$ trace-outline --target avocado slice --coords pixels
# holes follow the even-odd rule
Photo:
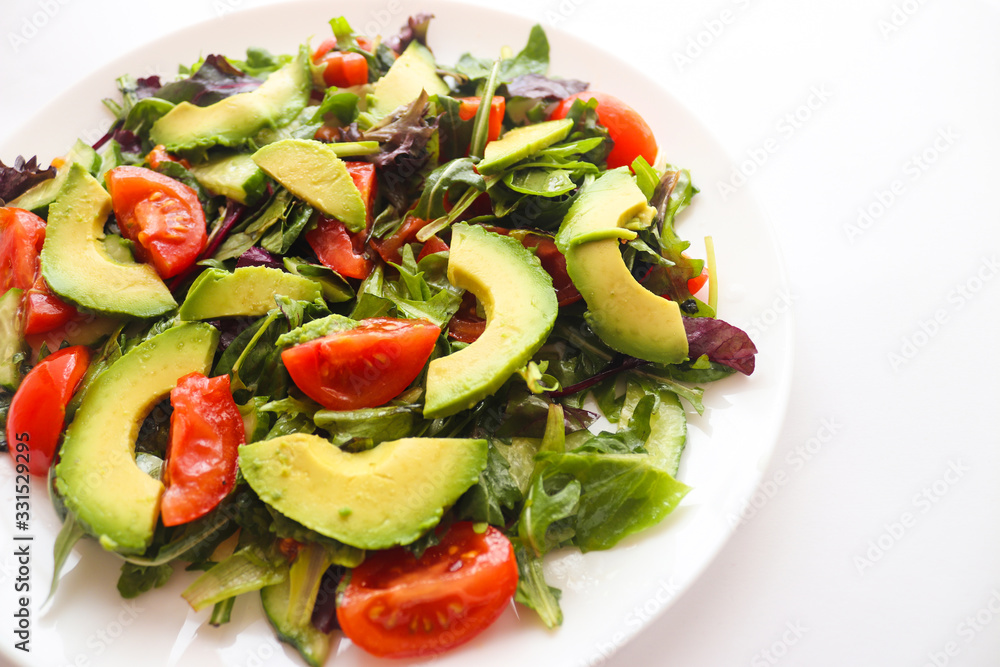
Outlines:
[[[449,87],[437,73],[434,56],[427,47],[414,40],[393,63],[388,71],[379,80],[374,83],[372,95],[368,97],[368,112],[375,118],[385,117],[401,106],[409,104],[415,100],[423,89],[429,95],[447,95],[450,91]]]
[[[151,542],[159,514],[159,502],[164,486],[136,466],[134,448],[139,429],[148,412],[175,386],[178,379],[192,372],[209,373],[219,338],[218,331],[205,323],[185,323],[166,330],[131,349],[97,377],[87,391],[73,421],[66,431],[55,471],[55,485],[66,506],[88,533],[98,538],[104,548],[124,553],[142,553]]]
[[[688,356],[687,336],[678,304],[651,292],[636,281],[626,266],[620,251],[618,237],[632,233],[627,226],[638,218],[639,224],[649,225],[654,213],[626,167],[607,172],[583,188],[564,219],[556,236],[557,247],[566,256],[567,272],[588,306],[586,318],[594,332],[612,348],[629,355],[656,363],[669,364],[683,362]]]
[[[247,153],[236,153],[214,158],[207,162],[192,166],[190,171],[198,182],[214,194],[222,195],[243,204],[250,205],[258,201],[265,191],[267,183],[266,176]]]
[[[239,463],[243,476],[262,500],[282,514],[323,535],[360,549],[383,549],[412,542],[438,523],[445,508],[451,505],[478,480],[487,460],[487,441],[474,439],[428,438],[407,438],[385,442],[359,453],[345,453],[323,438],[309,434],[298,433],[240,446]]]
[[[548,337],[557,316],[558,304],[551,277],[542,267],[536,256],[515,239],[462,223],[453,226],[447,273],[450,283],[474,293],[486,312],[486,326],[482,335],[467,347],[452,354],[432,360],[428,367],[424,417],[429,418],[448,416],[471,407],[483,398],[496,392],[511,375],[527,363]]]
[[[314,301],[322,295],[319,284],[312,280],[273,268],[252,266],[238,268],[232,273],[220,269],[210,268],[201,273],[191,286],[185,299],[178,311],[179,318],[184,321],[213,319],[222,317],[261,316],[276,307],[275,296],[280,295],[302,301]]]
[[[150,130],[150,140],[155,144],[162,144],[170,152],[209,148],[216,145],[231,147],[241,145],[262,129],[282,127],[295,119],[308,103],[312,85],[308,50],[303,46],[294,60],[270,75],[259,88],[250,92],[235,94],[203,108],[182,101],[156,121]]]
[[[91,173],[95,173],[101,162],[100,158],[93,148],[78,138],[74,145],[62,159],[62,163],[58,166],[55,177],[34,186],[6,205],[6,206],[29,210],[45,218],[48,207],[58,194],[68,175],[71,164],[78,163]]]
[[[332,146],[318,141],[297,139],[285,139],[265,146],[254,153],[253,160],[257,165],[292,193],[326,215],[341,220],[350,232],[358,232],[365,229],[367,222],[367,214],[364,201],[347,168]]]
[[[50,205],[45,239],[41,255],[42,275],[54,293],[84,309],[115,315],[127,315],[142,318],[156,317],[169,311],[177,306],[170,292],[153,267],[148,264],[116,261],[109,254],[104,242],[104,223],[111,210],[111,196],[82,165],[74,163],[58,196]]]
[[[573,126],[573,121],[569,119],[560,119],[513,128],[497,140],[486,144],[483,160],[476,167],[481,175],[490,175],[499,173],[508,167],[566,138]]]
[[[11,392],[15,391],[21,380],[21,362],[26,352],[26,345],[22,330],[19,312],[23,289],[11,288],[0,297],[0,387]]]

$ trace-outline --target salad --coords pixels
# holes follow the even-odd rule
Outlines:
[[[558,590],[546,584],[541,562],[552,550],[603,550],[667,517],[690,490],[677,476],[686,437],[686,410],[703,411],[701,385],[753,369],[756,350],[746,334],[718,317],[714,260],[689,257],[674,224],[697,192],[689,173],[666,162],[646,121],[625,103],[578,80],[549,75],[546,33],[536,25],[523,48],[489,60],[465,53],[454,65],[437,62],[427,41],[430,15],[418,15],[388,38],[356,34],[343,17],[331,20],[332,37],[287,55],[250,47],[244,58],[212,54],[181,70],[176,81],[121,76],[121,99],[105,101],[116,120],[93,147],[79,142],[46,170],[34,159],[0,167],[0,381],[7,450],[18,473],[42,477],[64,526],[55,543],[54,605],[60,567],[79,539],[94,539],[121,559],[120,595],[136,597],[186,570],[196,571],[182,598],[216,625],[227,623],[238,600],[257,595],[278,638],[294,646],[307,664],[323,665],[338,632],[377,657],[429,656],[452,649],[484,631],[514,599],[552,629],[563,622]]]

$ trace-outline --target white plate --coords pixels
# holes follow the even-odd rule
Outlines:
[[[666,159],[690,169],[702,192],[678,225],[700,254],[705,234],[715,239],[721,286],[720,316],[751,332],[760,351],[753,377],[733,377],[707,387],[705,416],[692,415],[689,442],[679,477],[694,488],[675,513],[655,529],[629,539],[606,553],[559,552],[546,561],[550,583],[563,589],[564,626],[552,632],[545,629],[530,610],[512,606],[494,626],[467,645],[440,658],[439,665],[508,666],[514,655],[520,665],[589,665],[601,662],[663,611],[701,573],[732,532],[738,512],[752,494],[774,446],[783,418],[791,372],[791,319],[787,311],[787,285],[770,228],[744,188],[723,202],[714,183],[727,178],[733,164],[698,120],[652,80],[619,59],[568,34],[548,28],[553,75],[590,80],[592,89],[610,92],[632,103],[652,125]],[[303,665],[294,650],[277,643],[254,594],[238,600],[231,623],[217,629],[206,625],[209,612],[193,613],[178,595],[194,575],[178,571],[167,586],[127,602],[115,590],[120,561],[90,540],[81,541],[67,563],[56,599],[41,610],[51,575],[53,540],[59,527],[40,480],[32,479],[30,565],[31,654],[14,650],[11,632],[5,629],[0,656],[22,665]],[[79,82],[0,148],[0,156],[9,164],[18,153],[50,159],[65,152],[77,136],[94,142],[110,123],[100,98],[117,96],[113,81],[120,74],[173,76],[177,66],[213,52],[239,57],[250,44],[290,53],[306,36],[328,34],[327,22],[339,8],[328,2],[305,2],[269,6],[225,16],[155,41]],[[357,30],[393,33],[408,14],[424,10],[434,12],[429,41],[441,63],[452,63],[465,51],[492,58],[505,43],[518,50],[528,37],[530,21],[499,12],[434,0],[402,3],[387,24],[378,24],[383,3],[351,3],[347,16]],[[20,594],[15,593],[19,564],[14,555],[14,478],[9,464],[0,464],[0,616],[9,628]],[[329,662],[341,667],[404,664],[373,659],[344,639]]]

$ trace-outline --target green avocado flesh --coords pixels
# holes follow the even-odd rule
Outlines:
[[[534,254],[513,238],[490,232],[479,226],[470,226],[463,223],[453,226],[447,278],[455,286],[472,291],[486,312],[486,327],[481,336],[467,347],[449,355],[432,360],[428,369],[424,416],[430,418],[447,416],[472,407],[483,398],[496,392],[511,375],[526,364],[548,337],[558,313],[558,304],[551,278]]]
[[[369,103],[368,111],[376,118],[387,116],[400,106],[409,104],[419,97],[422,90],[426,91],[428,95],[447,95],[450,87],[437,75],[434,55],[415,39],[393,63],[388,71],[375,84]]]
[[[439,438],[407,438],[385,442],[360,453],[347,453],[316,435],[298,433],[240,446],[239,464],[244,477],[261,499],[280,513],[323,535],[360,549],[383,549],[412,542],[438,523],[444,511],[478,480],[487,460],[486,440]]]
[[[631,222],[638,218],[640,224],[648,224],[654,214],[626,167],[607,172],[583,189],[564,219],[556,238],[557,247],[566,256],[567,272],[588,306],[586,318],[594,332],[612,348],[629,355],[657,363],[670,364],[685,361],[688,353],[687,337],[678,304],[652,293],[636,281],[624,263],[616,236]]]
[[[73,164],[58,196],[50,205],[45,239],[41,255],[42,275],[53,292],[83,309],[109,314],[149,318],[164,314],[177,306],[170,292],[153,267],[147,264],[117,261],[110,256],[104,243],[104,223],[111,210],[111,198],[102,185],[79,164]]]
[[[159,502],[164,486],[136,466],[134,448],[140,427],[148,412],[173,389],[178,379],[193,372],[208,374],[219,338],[217,330],[204,323],[184,323],[169,329],[129,350],[97,378],[87,391],[73,421],[66,431],[55,471],[55,485],[66,506],[88,533],[98,538],[105,548],[123,553],[142,553],[151,542],[159,514]]]
[[[365,230],[367,219],[366,207],[361,195],[345,165],[331,146],[318,141],[297,139],[285,139],[263,147],[253,155],[254,162],[268,174],[291,192],[327,216],[341,220],[350,231],[357,232]]]
[[[207,148],[213,146],[237,146],[244,143],[262,129],[282,127],[292,121],[308,104],[311,87],[308,50],[302,47],[296,59],[270,75],[258,88],[250,92],[236,94],[204,107],[197,106],[182,101],[154,123],[150,131],[150,140],[155,144],[162,144],[170,152]]]
[[[565,138],[573,127],[573,122],[568,119],[559,119],[511,129],[501,138],[486,145],[483,159],[477,166],[477,170],[484,175],[495,174]]]
[[[71,164],[78,163],[89,172],[96,173],[100,163],[100,157],[91,147],[78,139],[70,151],[62,159],[62,164],[58,167],[55,177],[37,184],[12,201],[8,202],[7,206],[29,210],[44,216],[50,203],[55,199],[67,178]]]
[[[178,312],[179,319],[187,321],[231,317],[262,316],[276,307],[275,296],[282,295],[298,301],[313,301],[321,296],[320,286],[315,281],[276,269],[267,267],[241,267],[232,272],[211,268],[206,270],[195,280]]]

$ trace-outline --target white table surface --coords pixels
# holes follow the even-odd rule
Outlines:
[[[1000,1],[852,0],[808,4],[791,0],[676,0],[662,5],[591,0],[508,0],[505,9],[596,42],[609,43],[693,110],[715,133],[772,221],[789,274],[796,331],[794,376],[787,418],[760,490],[742,525],[700,579],[647,629],[604,664],[614,667],[645,664],[707,667],[744,665],[985,666],[1000,662],[1000,418],[1000,263],[1000,121]],[[0,20],[0,143],[73,81],[155,37],[226,12],[266,4],[265,0],[182,0],[128,4],[104,0],[4,0]]]

